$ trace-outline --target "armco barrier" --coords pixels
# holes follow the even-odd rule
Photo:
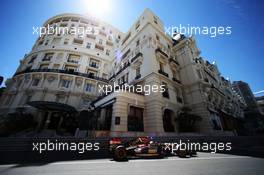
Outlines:
[[[95,138],[91,139],[87,138],[0,138],[0,164],[20,163],[38,163],[42,162],[46,163],[50,162],[68,160],[78,160],[89,159],[108,158],[109,156],[108,152],[109,142],[109,138]],[[264,137],[243,137],[233,136],[229,137],[225,136],[218,136],[214,137],[210,136],[175,136],[173,137],[154,137],[153,140],[160,142],[177,143],[181,140],[186,142],[187,141],[198,143],[206,142],[209,143],[213,142],[217,143],[221,142],[225,143],[230,142],[232,143],[232,150],[224,153],[233,154],[248,155],[262,157],[264,156]],[[93,143],[98,142],[100,147],[99,151],[86,151],[83,153],[78,153],[78,151],[47,151],[40,153],[36,151],[32,151],[33,147],[33,143],[40,143],[47,142],[47,140],[54,143]],[[122,140],[127,140],[132,139],[131,137],[123,137]]]

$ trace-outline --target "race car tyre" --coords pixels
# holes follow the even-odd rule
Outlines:
[[[124,147],[120,147],[116,148],[116,149],[114,153],[114,160],[118,161],[122,161],[127,160],[127,153]]]
[[[185,158],[186,156],[186,151],[179,150],[178,153],[177,153],[180,158]]]
[[[195,151],[191,151],[190,154],[191,157],[193,157],[197,156],[197,152]]]
[[[157,151],[159,155],[158,158],[164,158],[165,156],[164,148],[162,146],[158,146],[158,150]]]

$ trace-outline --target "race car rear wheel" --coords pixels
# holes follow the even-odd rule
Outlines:
[[[162,146],[158,146],[157,154],[158,152],[159,156],[157,157],[161,158],[164,158],[165,156],[164,148]]]
[[[116,148],[116,149],[114,153],[114,160],[118,161],[122,161],[127,160],[127,153],[124,147],[120,147]]]
[[[177,153],[180,158],[185,158],[187,154],[186,155],[186,151],[182,150],[179,150]]]

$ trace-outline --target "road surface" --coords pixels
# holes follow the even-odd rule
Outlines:
[[[240,156],[221,154],[199,153],[197,157],[189,158],[185,158],[171,157],[163,159],[135,159],[124,162],[116,162],[109,159],[84,160],[78,161],[68,161],[56,162],[45,164],[35,164],[15,165],[17,164],[9,165],[0,165],[0,175],[38,175],[36,174],[45,175],[91,175],[116,175],[120,174],[125,175],[140,175],[138,174],[147,175],[149,174],[154,175],[165,175],[169,174],[178,175],[224,175],[255,175],[253,174],[259,175],[264,173],[264,159],[244,156]]]

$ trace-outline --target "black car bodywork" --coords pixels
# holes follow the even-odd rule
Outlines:
[[[114,160],[119,161],[127,160],[128,157],[151,157],[162,158],[165,156],[173,155],[170,149],[165,150],[167,149],[166,148],[165,144],[153,141],[151,137],[138,137],[133,139],[127,140],[123,140],[120,138],[112,138],[109,143],[109,152],[112,156]],[[196,155],[196,151],[181,150],[177,150],[175,153],[180,157],[186,157],[187,155],[191,156]]]

